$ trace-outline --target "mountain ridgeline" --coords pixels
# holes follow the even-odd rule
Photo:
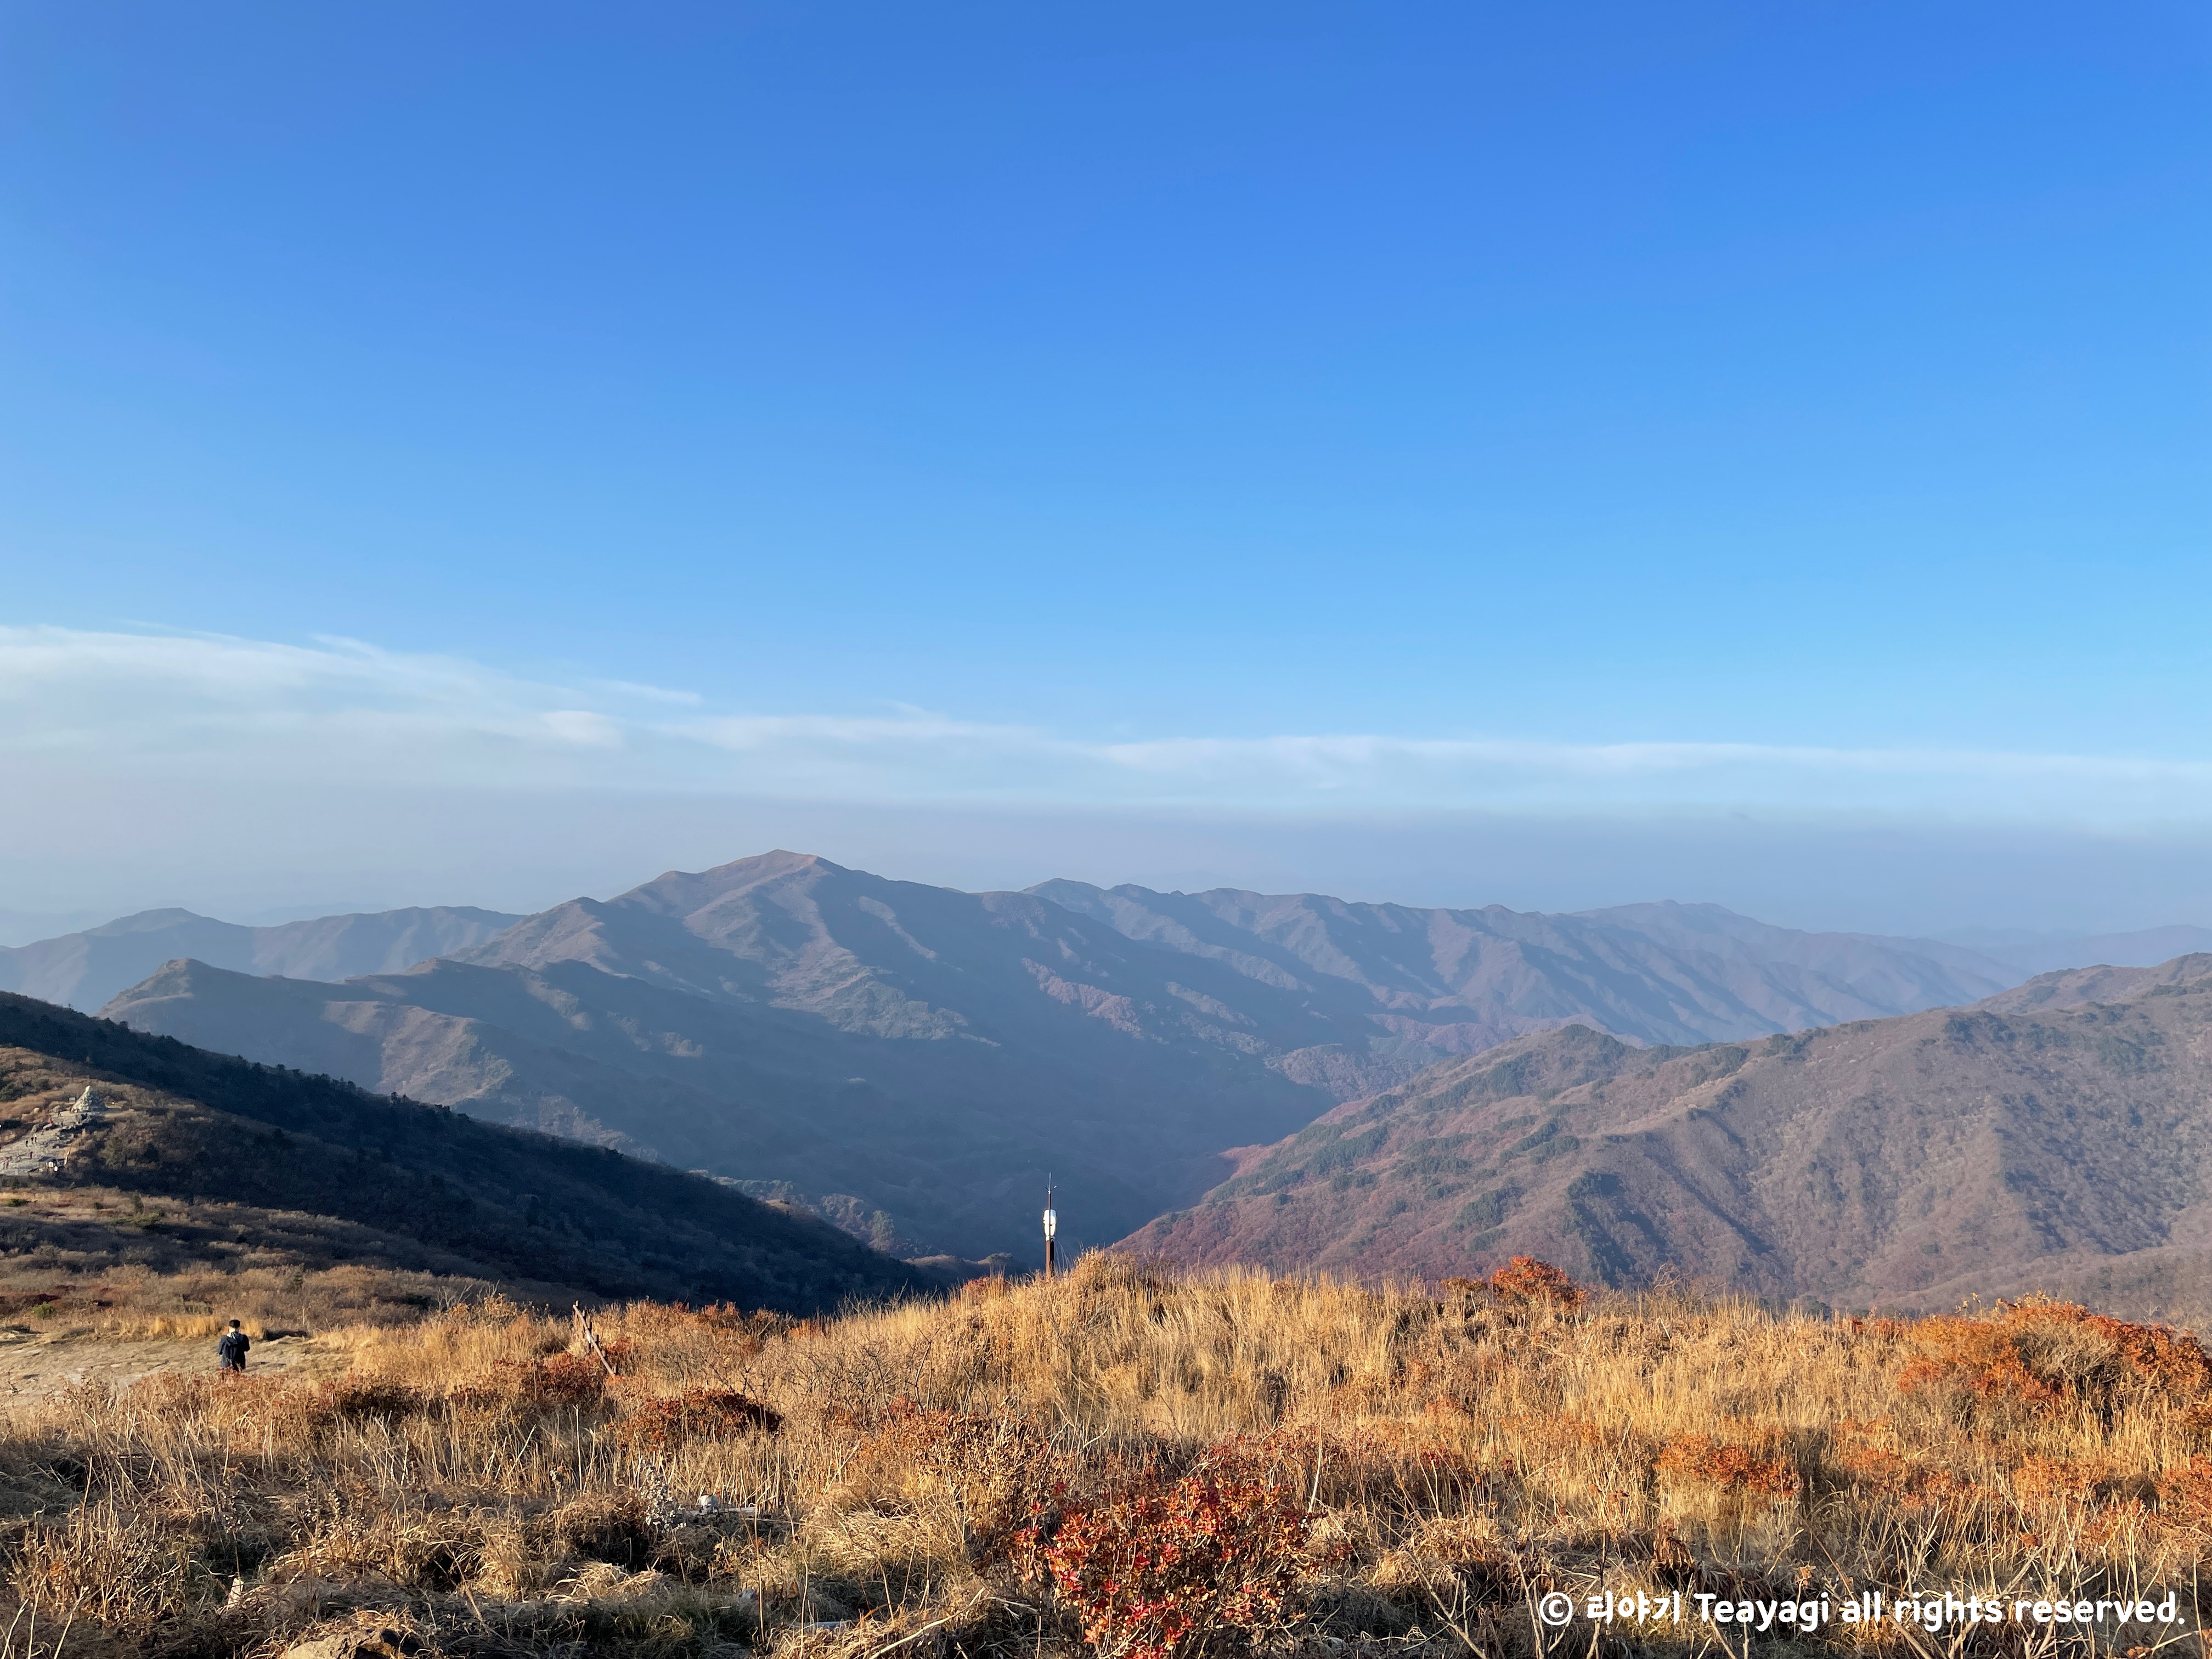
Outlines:
[[[1069,1242],[1106,1243],[1201,1195],[1234,1170],[1228,1149],[1278,1140],[1342,1103],[1400,1085],[1438,1060],[1582,1022],[1641,1044],[1735,1039],[1978,1000],[2017,977],[1972,952],[1934,943],[1773,928],[1711,906],[1649,905],[1573,916],[1417,908],[1223,890],[1191,896],[1054,881],[1027,892],[969,893],[882,878],[805,855],[777,852],[695,874],[671,872],[610,901],[574,900],[410,969],[323,983],[175,962],[117,996],[106,1012],[134,1027],[753,1182],[757,1191],[801,1196],[896,1254],[1036,1255],[1032,1220],[1048,1173],[1060,1182]]]
[[[2212,1316],[2212,955],[2151,968],[2059,972],[1971,1006],[1723,1044],[1640,1049],[1583,1026],[1535,1034],[1429,1072],[1240,1158],[1241,1170],[1195,1207],[1155,1220],[1130,1245],[1182,1260],[1437,1277],[1482,1272],[1519,1253],[1540,1255],[1600,1281],[1633,1285],[1669,1267],[1731,1289],[1845,1304],[1940,1308],[1966,1297],[2045,1290],[2193,1319]]]
[[[879,1297],[933,1288],[940,1280],[869,1249],[821,1221],[761,1203],[708,1179],[575,1142],[479,1121],[447,1109],[374,1095],[349,1084],[212,1054],[29,999],[0,993],[0,1102],[55,1104],[89,1083],[113,1106],[59,1153],[59,1169],[31,1176],[50,1191],[95,1190],[128,1194],[137,1208],[110,1218],[94,1212],[62,1223],[10,1210],[0,1225],[0,1253],[125,1267],[165,1253],[219,1264],[272,1255],[305,1270],[358,1262],[504,1285],[549,1301],[574,1296],[736,1302],[801,1313],[827,1310],[852,1297]]]
[[[93,1012],[172,959],[190,958],[243,972],[325,981],[397,969],[489,939],[520,919],[514,915],[464,907],[438,907],[330,916],[263,927],[240,927],[175,908],[138,913],[88,930],[19,947],[0,948],[0,989]]]

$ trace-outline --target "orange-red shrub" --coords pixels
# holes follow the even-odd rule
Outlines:
[[[1492,1274],[1488,1282],[1493,1292],[1509,1305],[1523,1306],[1546,1304],[1571,1311],[1583,1303],[1586,1293],[1562,1270],[1547,1262],[1526,1255],[1515,1257]]]
[[[2212,1357],[2195,1337],[2172,1328],[2136,1323],[2092,1312],[2078,1304],[2033,1297],[2002,1307],[2002,1318],[2014,1329],[2070,1328],[2089,1333],[2109,1342],[2131,1377],[2168,1402],[2179,1404],[2201,1401],[2212,1391]]]
[[[2064,1381],[2050,1381],[2036,1375],[2014,1348],[2006,1332],[1972,1325],[1969,1322],[1944,1320],[1927,1323],[1961,1328],[1922,1330],[1915,1338],[1928,1351],[1900,1368],[1897,1381],[1901,1389],[1911,1394],[1948,1383],[1958,1383],[1979,1400],[2008,1401],[2030,1407],[2053,1406],[2066,1396]]]
[[[455,1402],[471,1406],[513,1405],[526,1407],[565,1409],[599,1403],[605,1391],[608,1374],[599,1360],[591,1354],[563,1352],[525,1361],[502,1360],[453,1392]]]
[[[1799,1480],[1795,1465],[1771,1446],[1756,1449],[1702,1435],[1688,1435],[1669,1441],[1657,1455],[1656,1469],[1678,1480],[1727,1491],[1774,1497],[1795,1494]]]
[[[2012,1474],[2013,1492],[2022,1504],[2087,1503],[2094,1498],[2100,1487],[2113,1474],[2110,1465],[2105,1462],[2031,1455],[2024,1458]]]
[[[2138,1324],[2092,1313],[2077,1304],[2032,1297],[2015,1304],[2001,1304],[1985,1318],[1936,1317],[1899,1323],[1893,1328],[1917,1352],[1899,1372],[1899,1383],[1907,1393],[1953,1386],[1979,1401],[2045,1411],[2078,1401],[2110,1412],[2124,1395],[2148,1395],[2162,1403],[2191,1408],[2212,1395],[2212,1358],[2195,1338],[2169,1328]]]
[[[2165,1471],[2158,1483],[2160,1515],[2178,1525],[2212,1530],[2212,1459],[2200,1454],[2192,1455],[2185,1464]]]
[[[720,1439],[747,1432],[776,1433],[783,1419],[773,1408],[734,1390],[696,1389],[674,1395],[648,1399],[635,1406],[616,1427],[616,1436],[625,1447],[658,1453],[672,1450],[695,1439]]]
[[[598,1358],[588,1353],[562,1352],[544,1357],[535,1362],[524,1382],[523,1392],[530,1400],[558,1405],[581,1405],[598,1401],[604,1390],[608,1374]]]
[[[1917,1510],[1940,1510],[1960,1514],[1996,1496],[1969,1479],[1905,1456],[1897,1449],[1894,1427],[1885,1419],[1869,1423],[1844,1418],[1831,1430],[1827,1461],[1864,1495]]]
[[[1060,1597],[1080,1618],[1086,1639],[1113,1659],[1183,1659],[1220,1648],[1248,1646],[1255,1634],[1280,1627],[1291,1613],[1316,1563],[1307,1552],[1309,1522],[1297,1492],[1268,1480],[1262,1464],[1241,1448],[1218,1448],[1187,1475],[1172,1482],[1152,1471],[1142,1472],[1092,1502],[1072,1507],[1040,1555]]]

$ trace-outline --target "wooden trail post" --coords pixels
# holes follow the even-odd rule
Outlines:
[[[576,1339],[586,1352],[596,1358],[610,1377],[618,1376],[617,1369],[603,1347],[590,1319],[578,1304],[572,1304]]]

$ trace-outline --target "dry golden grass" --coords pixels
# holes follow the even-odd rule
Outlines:
[[[235,1316],[256,1340],[284,1330],[322,1330],[350,1326],[410,1325],[452,1302],[490,1292],[489,1283],[356,1263],[313,1269],[290,1260],[228,1261],[211,1266],[180,1249],[165,1267],[158,1233],[148,1262],[69,1259],[64,1253],[44,1250],[9,1261],[0,1273],[0,1322],[34,1333],[85,1328],[110,1338],[213,1338]],[[38,1199],[48,1213],[71,1218],[131,1213],[126,1198],[93,1188]]]
[[[1511,1655],[1714,1646],[1696,1624],[1545,1632],[1530,1610],[1546,1591],[1707,1592],[1763,1599],[1921,1588],[2029,1598],[2179,1589],[2189,1628],[2071,1638],[2008,1625],[1943,1633],[1834,1625],[1796,1645],[1953,1656],[2197,1645],[2192,1591],[2212,1530],[2212,1368],[2191,1340],[2044,1304],[1920,1322],[1794,1317],[1668,1294],[1626,1298],[1370,1289],[1231,1270],[1182,1275],[1094,1255],[1055,1284],[981,1282],[959,1299],[860,1310],[827,1322],[638,1304],[600,1316],[615,1378],[574,1344],[571,1326],[494,1298],[341,1334],[351,1369],[320,1383],[174,1376],[22,1405],[6,1426],[5,1474],[27,1512],[7,1539],[9,1583],[49,1625],[72,1613],[149,1652],[268,1652],[328,1637],[332,1656],[699,1651],[745,1645],[786,1654],[983,1656],[1311,1650]]]

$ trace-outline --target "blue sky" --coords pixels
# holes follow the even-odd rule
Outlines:
[[[975,884],[1037,878],[1081,844],[1090,878],[1330,881],[1411,898],[1572,904],[1666,895],[1756,903],[1802,921],[2112,926],[2212,918],[2212,754],[2204,719],[2212,22],[2184,5],[1587,6],[0,6],[0,739],[59,815],[0,838],[0,910],[422,898],[543,902],[792,830],[894,873]],[[2045,836],[2033,873],[1960,908],[1937,851]],[[1730,890],[1729,823],[1803,836],[1801,884]],[[91,821],[188,778],[217,799],[156,846]],[[350,787],[466,830],[342,845]],[[1618,854],[1531,878],[1528,824],[1610,836]],[[581,864],[533,790],[631,826]],[[1477,860],[1434,841],[1451,817],[1522,826]],[[1369,828],[1370,854],[1297,853],[1316,817]],[[1871,827],[1902,849],[1869,872],[1815,850]],[[489,875],[457,835],[496,840],[510,891],[453,891]],[[1122,832],[1134,813],[1199,837],[1182,852]],[[918,809],[971,829],[901,840]]]

